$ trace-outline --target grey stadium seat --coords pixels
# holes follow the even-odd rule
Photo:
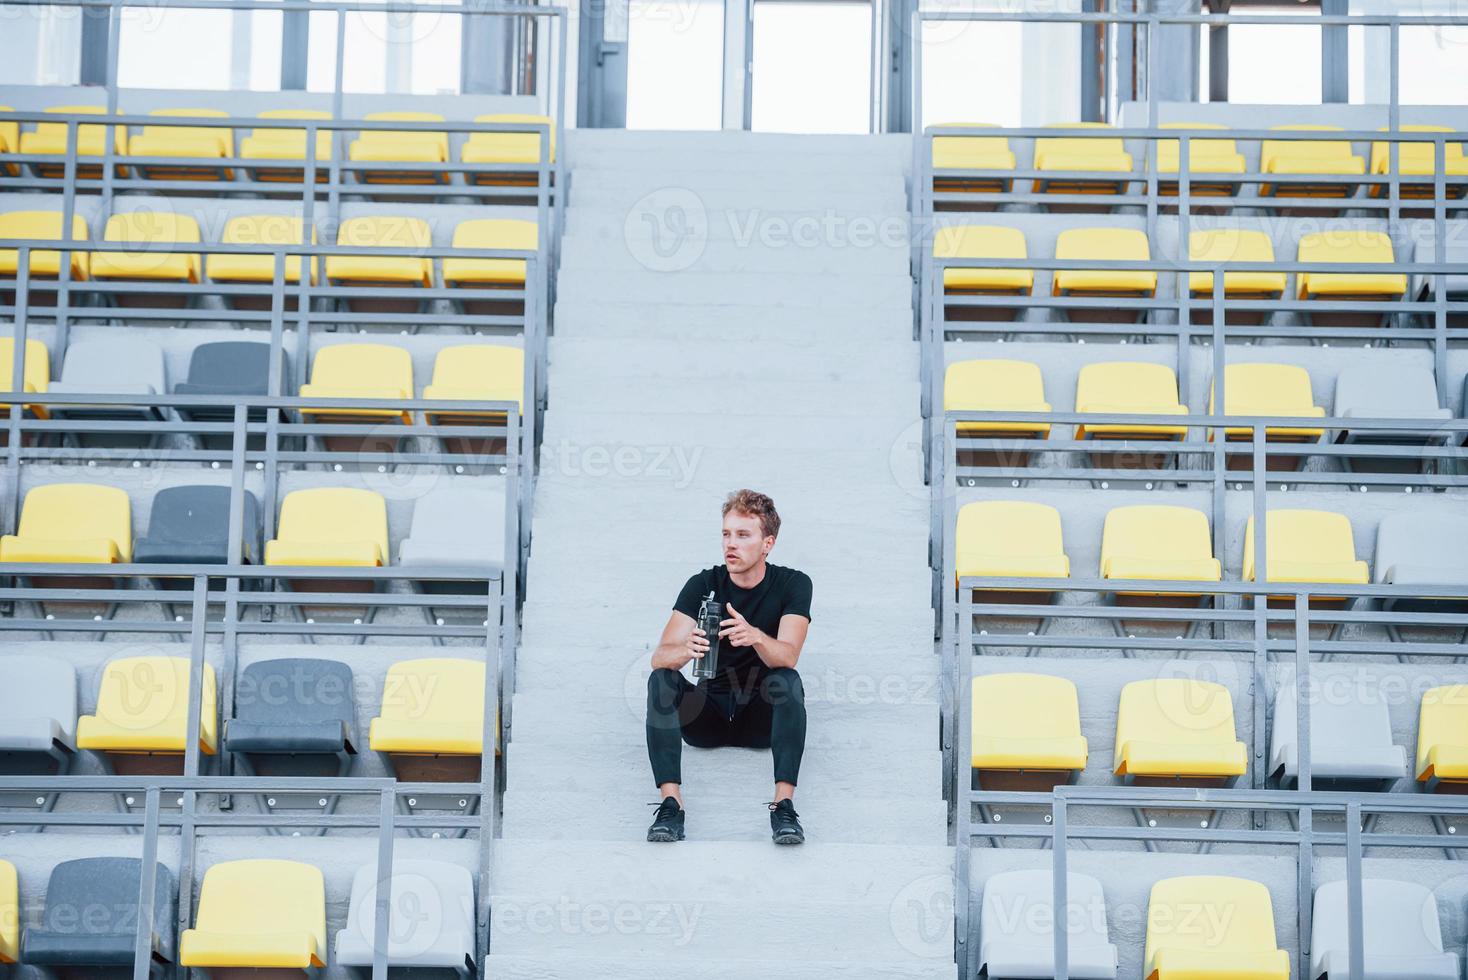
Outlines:
[[[8,656],[0,659],[0,773],[8,775],[61,774],[68,770],[75,753],[75,736],[78,713],[77,676],[72,665],[56,657]]]
[[[504,530],[505,498],[502,490],[447,486],[432,490],[416,501],[409,535],[400,543],[399,566],[406,567],[477,566],[487,572],[496,572],[503,568],[505,548]],[[456,591],[452,583],[426,581],[421,584],[426,592]]]
[[[1332,698],[1314,697],[1309,706],[1311,773],[1317,790],[1321,780],[1366,784],[1371,789],[1382,789],[1407,775],[1406,749],[1393,743],[1391,723],[1386,701],[1362,690],[1359,685],[1351,684],[1346,698],[1334,696],[1342,692],[1335,686],[1331,686]],[[1269,773],[1288,786],[1298,782],[1299,768],[1297,685],[1293,675],[1277,691],[1274,706]],[[1345,789],[1351,786],[1331,787]]]
[[[265,396],[268,392],[271,359],[269,343],[242,341],[227,341],[202,344],[195,349],[191,356],[187,380],[176,385],[174,392],[180,395],[237,396]],[[193,408],[188,410],[190,416],[199,419],[231,418],[232,409],[222,408]],[[280,374],[284,391],[288,379],[286,359],[283,352],[280,356]],[[256,410],[256,414],[263,416],[263,410]]]
[[[1386,364],[1348,367],[1337,378],[1333,413],[1340,418],[1449,420],[1453,418],[1452,410],[1440,406],[1434,374],[1426,368]],[[1392,432],[1340,430],[1335,436],[1338,443],[1378,445],[1424,445],[1445,442],[1445,433],[1433,428]],[[1423,461],[1415,458],[1391,459],[1360,457],[1341,457],[1350,469],[1397,472],[1421,470]]]
[[[1447,296],[1451,302],[1468,298],[1468,273],[1445,274]],[[1430,274],[1414,275],[1413,294],[1420,300],[1429,300],[1435,297],[1434,278]],[[1468,243],[1449,243],[1445,245],[1446,262],[1458,265],[1468,265]],[[1414,250],[1414,263],[1431,263],[1435,261],[1435,241],[1419,242]]]
[[[1050,869],[1010,871],[993,875],[985,882],[982,901],[979,969],[992,977],[1045,977],[1054,976],[1053,883]],[[1118,975],[1118,948],[1108,940],[1106,907],[1100,881],[1088,875],[1072,872],[1067,875],[1069,913],[1060,917],[1069,924],[1069,975],[1076,980],[1110,980]]]
[[[109,394],[147,397],[167,393],[165,358],[161,346],[147,341],[130,337],[125,339],[98,339],[72,342],[66,350],[60,380],[50,385],[50,394]],[[154,406],[137,408],[82,406],[55,406],[52,414],[75,418],[128,418],[159,419],[163,414]]]
[[[346,663],[333,660],[306,658],[286,658],[253,663],[245,668],[236,687],[234,716],[225,724],[224,743],[226,751],[243,755],[256,774],[274,776],[315,775],[345,776],[356,748],[356,720],[353,671]]]
[[[133,555],[135,562],[145,564],[225,564],[228,558],[228,543],[230,488],[226,486],[182,486],[161,490],[154,497],[150,513],[148,533],[136,539]],[[261,524],[258,501],[252,493],[244,491],[242,498],[242,559],[245,564],[259,564],[261,559]]]
[[[472,976],[475,965],[475,901],[473,877],[466,868],[440,861],[397,859],[393,863],[390,909],[388,964],[392,967],[453,970],[464,976]],[[353,880],[347,926],[336,934],[335,963],[348,967],[368,967],[372,966],[378,867],[373,863],[358,869]]]
[[[1424,586],[1463,585],[1463,596],[1468,597],[1468,517],[1418,513],[1403,511],[1386,516],[1378,527],[1373,567],[1376,583],[1398,586]],[[1404,598],[1383,600],[1383,608],[1402,612],[1429,611],[1443,612],[1468,609],[1468,600]]]
[[[66,861],[53,868],[47,889],[42,925],[24,929],[21,951],[22,964],[51,967],[132,966],[142,862],[136,858],[98,857]],[[153,910],[153,969],[174,962],[177,892],[173,873],[161,863],[156,865]],[[103,909],[107,914],[87,914],[91,909]]]
[[[1456,980],[1460,977],[1458,955],[1443,949],[1437,902],[1432,892],[1418,883],[1364,877],[1362,881],[1363,980]],[[1349,976],[1349,935],[1346,881],[1335,881],[1320,886],[1314,893],[1310,980],[1326,976],[1342,980]]]

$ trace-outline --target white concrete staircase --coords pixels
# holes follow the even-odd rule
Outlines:
[[[952,850],[947,846],[926,552],[927,514],[914,426],[919,406],[917,350],[911,332],[902,169],[907,144],[899,139],[579,131],[567,135],[572,177],[551,354],[547,417],[504,796],[504,839],[496,848],[490,976],[510,980],[793,977],[802,980],[953,979]],[[654,846],[643,840],[656,798],[642,734],[649,653],[688,574],[719,562],[720,505],[726,493],[744,485],[771,494],[785,523],[771,560],[806,570],[814,581],[813,626],[799,665],[809,702],[809,740],[796,801],[809,841],[801,848],[778,848],[769,841],[770,753],[736,749],[683,750],[688,841]]]

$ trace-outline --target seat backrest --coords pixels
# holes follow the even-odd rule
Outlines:
[[[452,248],[512,249],[533,252],[538,248],[538,225],[533,221],[518,219],[473,219],[459,222],[455,228],[452,240]]]
[[[23,391],[46,392],[49,386],[50,374],[50,353],[43,342],[32,338],[27,338],[23,368]],[[14,368],[14,339],[10,337],[0,338],[0,390],[11,391]]]
[[[1439,402],[1435,376],[1431,370],[1407,365],[1385,364],[1347,366],[1336,378],[1334,414],[1338,416],[1353,415],[1368,418],[1379,412],[1387,416],[1418,416],[1430,419],[1439,411]]]
[[[1200,158],[1205,157],[1215,158],[1235,155],[1237,151],[1236,141],[1232,138],[1193,138],[1189,140],[1191,152]],[[1226,130],[1226,125],[1219,123],[1177,121],[1160,124],[1160,129],[1210,130]],[[1170,159],[1175,167],[1180,155],[1181,140],[1157,140],[1158,155],[1164,159]]]
[[[1001,738],[1031,738],[1042,739],[1081,736],[1080,714],[1075,683],[1065,678],[1037,673],[1002,673],[973,677],[971,688],[973,703],[973,732]]]
[[[393,664],[386,675],[380,714],[380,718],[427,725],[445,722],[461,724],[476,722],[482,728],[484,709],[485,666],[482,662],[464,659],[428,658],[402,661]]]
[[[943,226],[935,231],[932,249],[934,256],[940,258],[991,258],[1028,259],[1026,239],[1023,231],[1017,228],[1005,226],[965,224]]]
[[[1296,365],[1267,363],[1229,363],[1225,367],[1225,415],[1323,415],[1315,404],[1308,370]],[[1215,410],[1214,386],[1210,385],[1210,415]]]
[[[1391,582],[1395,567],[1407,565],[1425,566],[1457,570],[1459,577],[1468,573],[1468,516],[1399,511],[1383,518],[1378,527],[1373,567],[1376,583]],[[1464,580],[1444,571],[1445,584]]]
[[[96,539],[112,540],[122,562],[129,561],[132,553],[131,506],[127,493],[119,488],[92,484],[51,484],[34,488],[25,496],[17,533],[20,537],[69,541]]]
[[[1100,362],[1084,365],[1078,374],[1076,392],[1076,412],[1102,411],[1146,414],[1157,410],[1172,411],[1179,406],[1177,377],[1172,368],[1165,365],[1141,362]]]
[[[1319,264],[1347,263],[1352,264],[1391,264],[1395,261],[1392,243],[1389,236],[1381,232],[1355,229],[1308,233],[1299,239],[1297,258],[1300,263]]]
[[[379,560],[386,564],[389,554],[387,513],[384,497],[372,491],[352,488],[314,488],[293,491],[286,496],[282,504],[277,536],[281,540],[304,542],[329,543],[347,541],[369,541],[379,546]]]
[[[1281,138],[1262,140],[1261,145],[1261,167],[1267,172],[1271,163],[1280,157],[1307,157],[1319,160],[1324,163],[1334,161],[1348,161],[1353,155],[1350,142],[1345,140],[1305,140]],[[1272,131],[1285,132],[1319,132],[1342,131],[1340,126],[1325,124],[1284,124],[1269,127]]]
[[[241,215],[230,218],[226,224],[221,236],[221,243],[229,245],[263,245],[270,246],[304,244],[304,220],[298,216],[275,214],[259,214],[255,215]],[[317,240],[314,224],[311,229],[311,241],[313,245]]]
[[[315,941],[314,963],[323,967],[327,960],[324,877],[317,867],[302,862],[266,859],[250,859],[213,864],[205,873],[200,890],[195,926],[201,932],[232,934],[253,934],[308,933]]]
[[[1191,232],[1189,236],[1189,260],[1199,262],[1247,262],[1252,263],[1273,262],[1275,258],[1272,241],[1266,233],[1251,229],[1229,228],[1214,228]]]
[[[220,551],[227,550],[230,500],[230,487],[190,485],[166,488],[157,492],[153,498],[147,535],[149,539],[192,544],[214,543]],[[242,492],[242,533],[245,544],[243,558],[258,561],[260,536],[262,532],[258,499],[250,490]]]
[[[1092,227],[1088,228],[1067,228],[1058,235],[1055,244],[1055,259],[1066,260],[1146,261],[1150,259],[1150,249],[1146,233],[1138,229],[1107,227]]]
[[[380,247],[404,253],[419,249],[431,248],[431,230],[426,221],[420,218],[390,215],[357,217],[344,220],[339,229],[336,245],[352,247]]]
[[[202,241],[198,223],[192,216],[166,211],[141,210],[114,214],[106,223],[103,241],[108,242],[130,244],[162,244],[166,243],[195,244]]]
[[[1210,951],[1216,954],[1241,954],[1271,952],[1277,949],[1271,896],[1267,887],[1258,882],[1240,878],[1219,876],[1185,876],[1160,880],[1153,885],[1149,898],[1148,921],[1144,955],[1144,977],[1152,970],[1155,954],[1162,949]]]
[[[330,112],[324,110],[285,108],[261,111],[258,115],[259,119],[280,120],[330,120],[332,117]],[[252,131],[252,137],[268,139],[285,135],[291,138],[303,138],[305,131],[304,129],[259,128]]]
[[[1194,508],[1172,505],[1131,505],[1111,508],[1104,520],[1101,550],[1101,562],[1103,573],[1109,558],[1121,556],[1148,559],[1205,559],[1214,557],[1208,518],[1204,512]]]
[[[390,131],[363,129],[359,134],[361,139],[368,142],[432,141],[438,144],[445,160],[447,157],[449,141],[447,132],[435,131]],[[380,111],[366,114],[364,119],[368,121],[391,122],[411,122],[442,123],[446,121],[444,116],[438,113],[415,111]]]
[[[66,745],[74,745],[77,719],[79,711],[76,669],[69,663],[52,657],[16,655],[0,657],[0,742],[9,733],[13,723],[39,720],[56,724]]]
[[[1358,682],[1343,678],[1339,685],[1333,677],[1329,684],[1330,697],[1320,696],[1324,686],[1314,684],[1315,696],[1311,695],[1312,686],[1308,686],[1310,744],[1346,752],[1355,747],[1371,751],[1394,745],[1388,703],[1380,694],[1367,690]],[[1298,688],[1296,678],[1291,674],[1280,686],[1274,697],[1274,713],[1270,743],[1276,752],[1281,745],[1298,745]]]
[[[542,115],[521,113],[492,113],[476,115],[472,121],[480,123],[498,123],[547,124],[549,128],[548,143],[550,161],[556,160],[557,129],[551,117]],[[471,141],[488,139],[520,138],[538,145],[540,137],[538,132],[526,133],[472,133],[468,136]]]
[[[988,555],[1065,557],[1060,511],[1050,505],[1025,501],[976,501],[960,507],[957,518],[956,539],[965,551]]]
[[[409,540],[417,542],[434,541],[463,551],[465,565],[487,561],[502,564],[505,551],[505,499],[503,491],[485,488],[450,486],[440,486],[423,495],[415,502]]]
[[[1065,922],[1069,948],[1078,950],[1110,946],[1104,895],[1100,881],[1089,875],[1073,872],[1067,874],[1067,908],[1064,915],[1054,916],[1052,871],[1047,868],[1000,872],[991,876],[984,882],[981,915],[981,936],[985,947],[1001,944],[1046,951],[1053,949],[1055,920]]]
[[[397,397],[412,398],[414,387],[411,356],[407,350],[393,345],[362,343],[348,343],[325,346],[318,350],[313,361],[311,383],[345,389],[388,389],[397,392]]]
[[[1418,883],[1377,878],[1363,878],[1361,882],[1363,950],[1366,956],[1382,963],[1444,953],[1437,900],[1432,891]],[[1311,947],[1313,963],[1318,963],[1331,951],[1340,957],[1349,947],[1348,885],[1343,879],[1322,884],[1316,889],[1312,909]]]
[[[68,935],[75,937],[79,945],[100,937],[133,937],[136,930],[142,862],[138,858],[108,856],[82,858],[62,862],[52,869],[46,891],[41,930],[52,938]],[[173,872],[163,863],[155,863],[153,931],[158,940],[158,951],[170,962],[174,960],[173,952],[176,927],[177,885]],[[106,910],[107,914],[85,914],[92,909]]]
[[[0,212],[0,240],[43,240],[62,241],[64,224],[61,211],[39,210]],[[81,215],[73,214],[71,241],[87,241],[89,236],[87,223]]]
[[[1420,776],[1426,768],[1430,750],[1439,745],[1468,746],[1468,685],[1444,685],[1429,689],[1423,694],[1419,710],[1416,773]]]
[[[1121,138],[1098,137],[1058,137],[1040,137],[1035,140],[1035,152],[1037,161],[1044,155],[1063,155],[1120,154],[1125,152],[1124,142]],[[1046,124],[1046,129],[1068,130],[1107,130],[1115,128],[1108,123],[1092,122],[1071,122],[1067,123]]]
[[[233,156],[232,129],[225,127],[201,127],[150,125],[144,125],[141,132],[146,136],[170,136],[217,140],[221,156]],[[199,108],[164,108],[150,111],[149,115],[156,117],[227,118],[229,114],[223,110]]]
[[[523,407],[524,372],[525,362],[523,348],[499,344],[470,344],[445,347],[435,357],[432,385],[441,391],[457,393],[474,393],[485,400],[514,400]]]
[[[410,966],[421,960],[425,966],[474,955],[474,877],[463,867],[443,861],[397,858],[392,862],[388,957],[391,965]],[[375,947],[375,917],[378,888],[378,869],[375,863],[360,867],[353,876],[346,931],[360,948]]]
[[[165,356],[162,347],[152,341],[130,337],[123,339],[102,338],[73,341],[65,352],[60,381],[66,384],[78,386],[100,393],[145,386],[154,394],[168,393]]]
[[[1327,511],[1304,509],[1269,509],[1266,514],[1267,528],[1265,546],[1266,562],[1348,563],[1357,561],[1351,522],[1345,515]],[[1254,525],[1252,516],[1246,525],[1242,574],[1245,581],[1253,581],[1255,576],[1254,548]]]
[[[1126,744],[1133,740],[1189,745],[1217,745],[1234,743],[1237,739],[1231,697],[1227,688],[1220,684],[1184,677],[1165,677],[1131,682],[1123,687],[1118,705],[1114,768],[1120,768]]]
[[[1031,362],[997,358],[960,361],[947,365],[944,382],[944,410],[1005,410],[1047,411],[1051,408],[1045,399],[1043,375],[1038,365]]]
[[[188,374],[188,384],[196,386],[222,388],[234,393],[263,395],[268,392],[271,361],[271,349],[268,343],[244,341],[223,341],[202,344],[195,348],[191,356]],[[281,378],[286,378],[284,357],[282,353]]]
[[[183,738],[187,728],[190,661],[188,657],[152,656],[114,658],[105,665],[99,689],[95,718],[143,736],[165,736]],[[214,729],[217,716],[217,689],[213,666],[205,662],[203,666],[202,709],[200,719],[201,731]]]
[[[1398,159],[1401,164],[1411,163],[1418,167],[1431,168],[1435,161],[1435,145],[1428,141],[1400,141],[1398,145]],[[1372,142],[1370,168],[1373,173],[1388,173],[1390,165],[1390,142],[1382,140]],[[1399,125],[1400,132],[1433,133],[1452,133],[1457,130],[1450,126],[1423,124]],[[1464,156],[1464,148],[1461,142],[1447,141],[1444,145],[1444,160],[1449,163]],[[1389,127],[1382,127],[1381,131],[1387,132]]]
[[[343,722],[349,732],[355,729],[356,711],[354,677],[351,667],[344,662],[319,658],[284,658],[255,662],[243,668],[235,694],[235,719],[265,725],[287,725],[322,722]]]
[[[43,110],[45,113],[63,115],[108,115],[105,106],[95,105],[62,105],[49,107]],[[37,123],[37,133],[57,138],[64,138],[67,126],[65,122],[52,123],[48,122]],[[103,139],[104,126],[100,124],[86,124],[77,127],[78,139]],[[114,128],[115,140],[119,151],[125,148],[127,127],[119,125]]]
[[[18,875],[13,863],[0,859],[0,962],[14,963],[19,961],[20,945],[19,925],[21,916]]]

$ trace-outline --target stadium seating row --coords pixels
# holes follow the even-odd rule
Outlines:
[[[96,484],[55,483],[33,488],[25,497],[16,533],[0,537],[0,562],[100,564],[136,562],[146,564],[225,564],[229,551],[229,488],[221,486],[180,486],[160,490],[154,495],[148,534],[133,541],[130,497],[123,489]],[[263,564],[269,566],[377,567],[391,564],[386,500],[378,493],[362,489],[325,487],[292,491],[282,501],[276,538],[264,543]],[[443,486],[426,491],[415,503],[411,531],[399,548],[399,567],[484,567],[486,577],[504,561],[503,495],[489,489]],[[260,508],[252,493],[245,491],[241,551],[244,564],[262,564]]]
[[[1130,505],[1108,510],[1103,527],[1098,577],[1102,579],[1195,582],[1222,582],[1222,564],[1214,555],[1208,516],[1201,510],[1177,505]],[[1064,547],[1060,511],[1048,505],[1021,501],[979,501],[966,504],[958,511],[955,552],[957,577],[1069,578],[1071,569]],[[1350,519],[1339,513],[1303,509],[1270,509],[1266,515],[1266,581],[1363,585],[1372,581],[1369,564],[1357,558]],[[1404,511],[1383,519],[1376,535],[1375,582],[1396,585],[1468,584],[1468,519],[1451,520]],[[1241,557],[1242,581],[1256,581],[1253,517],[1249,518]]]
[[[194,924],[175,944],[178,889],[173,871],[161,863],[156,865],[152,952],[158,962],[185,966],[305,969],[327,965],[326,882],[314,865],[285,860],[251,859],[216,863],[205,872]],[[11,862],[0,860],[0,962],[64,969],[83,967],[132,967],[142,862],[136,858],[100,857],[65,861],[55,866],[48,879],[41,923],[20,929],[18,873]],[[388,960],[395,967],[445,969],[471,973],[475,959],[475,889],[472,874],[460,866],[441,861],[399,858],[392,864]],[[345,928],[336,933],[334,961],[339,966],[370,967],[373,959],[378,868],[367,864],[354,873]]]
[[[1036,673],[997,673],[972,678],[971,767],[982,789],[1045,789],[1074,780],[1088,764],[1088,743],[1082,732],[1077,687],[1068,678]],[[1171,677],[1131,682],[1124,687],[1117,708],[1112,774],[1123,781],[1230,781],[1247,773],[1246,745],[1236,738],[1232,701],[1226,686],[1193,678]],[[1406,749],[1394,743],[1387,703],[1357,683],[1333,687],[1329,698],[1310,697],[1310,769],[1316,790],[1324,784],[1384,790],[1408,775]],[[1427,690],[1421,698],[1414,779],[1426,789],[1455,789],[1468,784],[1468,685],[1444,685]],[[1297,783],[1300,771],[1296,681],[1291,677],[1276,694],[1267,777],[1286,787]]]
[[[1325,266],[1335,264],[1393,265],[1396,261],[1391,238],[1379,231],[1354,230],[1307,233],[1298,241],[1298,263]],[[1018,228],[993,225],[959,224],[942,227],[934,233],[933,256],[940,259],[1023,260],[1029,259],[1024,233]],[[1151,261],[1151,251],[1145,231],[1114,227],[1082,227],[1063,230],[1056,239],[1054,258],[1069,261]],[[1400,273],[1337,273],[1303,272],[1296,275],[1296,298],[1371,301],[1400,299],[1408,292],[1408,277]],[[1052,296],[1149,298],[1157,293],[1159,273],[1151,270],[1082,270],[1055,270],[1052,280]],[[1271,238],[1260,230],[1219,228],[1192,232],[1189,237],[1189,260],[1198,262],[1266,264],[1276,262]],[[945,268],[944,291],[952,295],[1027,296],[1033,293],[1035,269]],[[1224,296],[1236,299],[1280,299],[1286,294],[1288,276],[1283,272],[1247,271],[1224,273]],[[1196,297],[1211,296],[1214,286],[1212,272],[1189,273],[1189,292]]]
[[[1390,174],[1390,150],[1387,141],[1373,141],[1369,162],[1355,153],[1349,140],[1293,140],[1283,136],[1261,141],[1259,174],[1357,176]],[[1038,171],[1134,174],[1137,167],[1122,138],[1060,136],[1035,139],[1031,169]],[[1018,161],[1007,136],[934,136],[931,165],[938,170],[1015,171]],[[1190,193],[1201,196],[1233,195],[1239,182],[1222,178],[1247,174],[1248,166],[1233,137],[1190,140],[1189,175],[1196,175]],[[1033,181],[1034,193],[1125,194],[1128,180],[1042,178]],[[1261,183],[1260,196],[1350,197],[1355,187],[1347,182],[1316,185],[1294,183],[1274,184]],[[1400,142],[1398,172],[1406,176],[1430,176],[1435,173],[1434,146],[1429,142]],[[1158,174],[1179,173],[1180,141],[1156,140],[1155,165]],[[1468,176],[1468,162],[1461,143],[1446,143],[1445,176]],[[1279,133],[1343,131],[1339,126],[1302,123],[1270,126]],[[938,180],[938,189],[980,189],[1009,192],[1013,180],[990,178],[982,189],[971,184],[955,187]],[[1453,127],[1409,124],[1401,131],[1425,133],[1454,133]],[[1105,123],[1062,123],[1046,128],[1103,130],[1115,128]],[[1174,122],[1160,128],[1226,130],[1221,124]],[[1177,194],[1177,182],[1163,182],[1162,193]],[[991,128],[982,123],[949,123],[942,126]],[[1411,196],[1422,196],[1423,187],[1414,187]]]
[[[1149,894],[1142,978],[1220,977],[1283,980],[1290,976],[1290,956],[1278,946],[1270,890],[1261,882],[1225,876],[1180,876],[1155,882]],[[1402,980],[1455,980],[1459,975],[1459,954],[1444,950],[1437,901],[1432,891],[1418,883],[1371,877],[1362,880],[1362,931],[1366,976]],[[1020,870],[994,874],[984,882],[979,967],[992,977],[1047,977],[1055,973],[1052,874],[1049,870]],[[1072,871],[1066,878],[1068,914],[1060,920],[1066,923],[1069,975],[1077,980],[1111,980],[1118,975],[1118,957],[1108,929],[1105,897],[1099,879]],[[1312,908],[1309,980],[1349,974],[1349,914],[1346,882],[1332,881],[1315,888]]]
[[[131,135],[125,126],[114,127],[113,152],[116,157],[171,158],[206,161],[236,159],[233,129],[158,123]],[[346,159],[355,163],[450,163],[450,139],[446,132],[365,129],[348,144]],[[314,148],[307,145],[307,129],[264,125],[239,140],[238,158],[250,161],[304,161],[312,154],[322,163],[330,158],[332,131],[318,131]],[[469,134],[460,151],[460,164],[540,164],[541,157],[539,132],[480,132]],[[7,121],[0,115],[0,153],[39,157],[60,157],[67,152],[67,124],[43,122],[23,132],[19,121]],[[144,179],[234,179],[230,167],[200,163],[155,162],[136,165]],[[447,183],[449,172],[364,170],[355,172],[362,183]],[[106,137],[102,124],[79,125],[76,141],[78,158],[96,158],[106,154]],[[475,123],[549,124],[549,161],[555,160],[555,128],[549,117],[529,114],[499,113],[475,116]],[[439,113],[391,111],[368,113],[364,121],[390,123],[445,123],[445,117]],[[329,112],[306,109],[278,109],[259,113],[261,121],[330,121]],[[171,108],[154,110],[150,115],[165,118],[229,118],[226,111],[206,108]],[[300,182],[303,170],[274,167],[246,167],[250,179]],[[64,175],[64,164],[51,160],[25,161],[36,176],[57,179]],[[525,183],[525,174],[471,173],[472,182],[484,184]],[[48,108],[45,112],[69,115],[105,115],[104,107],[71,105]],[[77,177],[93,180],[100,175],[100,166],[94,164],[77,168]],[[13,176],[19,174],[19,162],[2,166]],[[118,164],[118,175],[126,176],[128,167]],[[0,114],[16,111],[0,105]],[[323,166],[317,179],[327,180]]]
[[[39,340],[27,339],[23,376],[25,393],[136,395],[143,398],[169,393],[164,351],[157,343],[137,338],[76,340],[68,346],[59,381],[50,381],[49,351]],[[401,347],[372,343],[343,343],[320,348],[313,359],[311,380],[298,390],[301,398],[411,400],[416,390],[410,353]],[[472,344],[444,347],[436,354],[432,380],[422,388],[422,398],[431,400],[523,402],[524,353],[521,348],[494,344]],[[272,354],[269,343],[224,341],[201,344],[192,352],[187,380],[171,386],[175,395],[251,397],[268,394]],[[301,409],[305,419],[399,421],[411,424],[413,413],[388,409]],[[28,405],[37,417],[114,416],[121,414],[155,417],[155,410],[146,406],[133,409]],[[505,413],[425,412],[428,424],[504,419]],[[0,389],[9,389],[14,366],[12,338],[0,338]],[[193,418],[232,417],[229,409],[184,409]],[[280,378],[288,379],[282,353]]]
[[[425,219],[408,216],[369,216],[347,219],[338,227],[337,246],[379,248],[401,254],[386,256],[328,256],[325,262],[326,281],[334,284],[434,287],[434,259],[411,253],[432,247],[431,229]],[[195,250],[178,251],[70,253],[70,273],[72,280],[106,279],[189,282],[270,283],[274,280],[274,260],[270,255],[230,254],[202,255]],[[134,245],[202,245],[199,223],[192,216],[165,211],[136,211],[113,214],[106,222],[102,242]],[[535,252],[539,240],[536,222],[517,219],[488,218],[464,220],[455,227],[452,248]],[[226,223],[218,244],[273,247],[306,244],[302,218],[276,214],[235,216]],[[443,286],[509,287],[525,283],[526,260],[510,258],[451,258],[442,260]],[[64,241],[61,211],[15,211],[0,214],[0,240]],[[54,279],[60,275],[61,252],[41,249],[32,253],[30,275],[37,279]],[[18,270],[18,249],[0,249],[0,275],[14,276]],[[284,281],[299,284],[307,260],[296,258],[284,262]],[[71,241],[89,241],[85,220],[74,214]],[[318,282],[319,259],[311,259],[310,283]],[[310,244],[318,242],[314,226],[310,231]]]
[[[188,727],[190,659],[186,656],[124,656],[107,661],[98,686],[95,714],[79,714],[76,671],[67,661],[47,656],[0,657],[6,687],[0,697],[11,710],[0,721],[0,748],[13,765],[28,758],[37,764],[26,772],[49,772],[44,760],[53,759],[55,772],[66,773],[75,749],[90,751],[107,770],[123,774],[182,773]],[[252,663],[237,683],[233,717],[225,720],[221,739],[216,673],[210,663],[203,664],[198,749],[206,757],[226,752],[245,757],[252,770],[261,775],[309,775],[309,761],[327,761],[323,775],[347,775],[358,745],[352,668],[341,661],[291,658]],[[380,714],[370,722],[367,747],[392,761],[397,755],[435,759],[479,757],[483,749],[485,665],[468,659],[429,658],[396,661],[384,677]]]

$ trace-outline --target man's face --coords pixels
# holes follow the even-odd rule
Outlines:
[[[730,573],[740,573],[751,569],[764,559],[774,545],[774,538],[763,536],[761,523],[758,518],[731,510],[724,518],[722,535],[725,563]]]

